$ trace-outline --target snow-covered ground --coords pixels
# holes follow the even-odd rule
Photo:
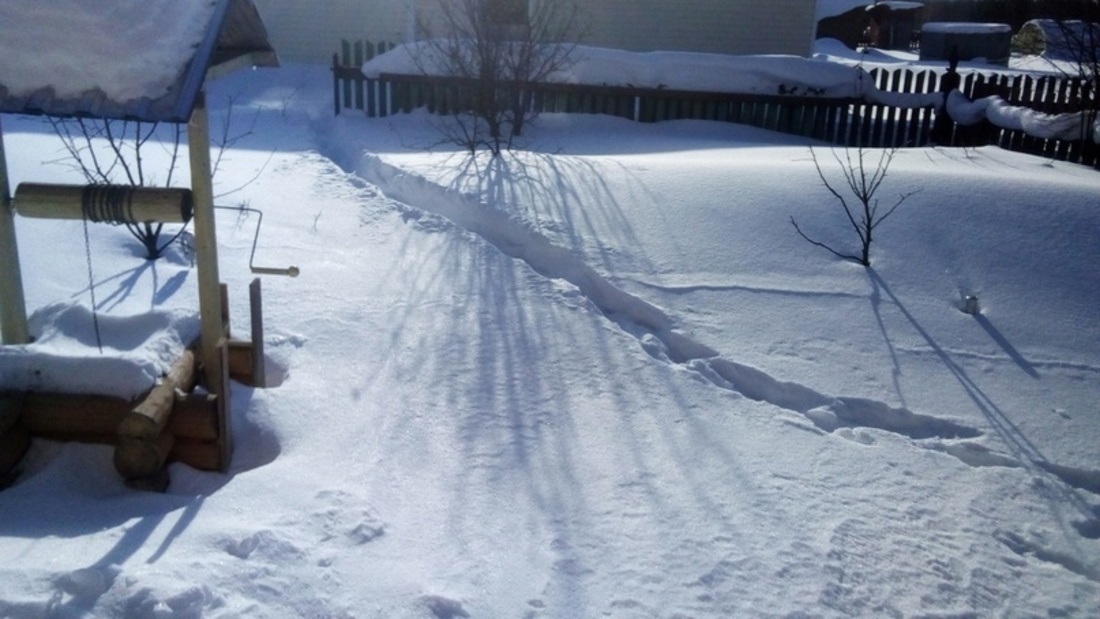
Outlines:
[[[688,121],[646,125],[600,116],[544,116],[519,150],[492,161],[441,148],[422,113],[372,120],[350,112],[332,119],[329,73],[319,66],[240,74],[210,85],[215,124],[232,94],[236,123],[257,119],[254,133],[226,154],[215,181],[222,205],[246,204],[266,212],[256,263],[302,268],[298,279],[264,278],[266,338],[273,389],[234,388],[235,457],[226,477],[173,465],[167,495],[128,490],[113,471],[110,447],[35,442],[18,482],[0,496],[0,617],[396,617],[1095,616],[1100,608],[1100,241],[1097,171],[997,150],[914,149],[895,157],[881,196],[917,192],[878,230],[870,270],[838,259],[800,239],[788,220],[825,242],[854,251],[852,230],[815,173],[807,143],[736,125]],[[137,371],[166,366],[196,304],[195,272],[179,252],[153,264],[140,260],[125,229],[90,225],[93,281],[107,354],[101,356],[91,336],[89,273],[82,223],[16,218],[27,296],[40,354],[83,358],[82,372],[116,383],[101,370],[117,350],[138,358]],[[4,117],[4,138],[12,181],[80,182],[42,121]],[[229,286],[235,331],[247,334],[247,267],[255,216],[219,211],[220,273]],[[973,317],[959,310],[964,295],[977,295],[983,312]],[[825,173],[840,178],[827,146],[819,147]]]

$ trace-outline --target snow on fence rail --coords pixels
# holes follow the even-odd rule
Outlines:
[[[1019,130],[1000,128],[986,122],[968,126],[944,118],[934,132],[937,114],[936,107],[898,107],[887,94],[925,94],[942,92],[945,69],[876,68],[869,71],[881,102],[873,103],[865,99],[793,95],[762,95],[615,86],[551,83],[539,85],[530,101],[534,112],[607,114],[642,122],[687,119],[733,122],[846,146],[899,148],[940,144],[947,146],[997,145],[1001,148],[1100,168],[1100,146],[1093,142],[1038,138]],[[433,113],[448,114],[466,108],[472,96],[474,80],[440,76],[381,74],[376,80],[363,76],[362,67],[366,61],[397,46],[391,43],[344,42],[332,62],[334,111],[337,115],[344,109],[362,110],[370,117],[381,117],[425,107]],[[972,100],[996,94],[1009,104],[1051,114],[1079,112],[1083,85],[1079,79],[1056,76],[969,72],[961,75],[958,90]]]

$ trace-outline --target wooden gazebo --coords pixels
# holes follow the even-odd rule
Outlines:
[[[19,49],[19,55],[0,62],[0,113],[187,124],[191,188],[179,190],[167,201],[184,206],[193,215],[201,334],[194,355],[190,350],[142,402],[116,402],[109,398],[58,399],[47,394],[25,393],[0,384],[0,486],[41,426],[33,417],[40,410],[50,409],[54,425],[42,435],[115,442],[115,466],[127,481],[138,487],[165,487],[165,461],[180,460],[200,468],[226,471],[231,457],[229,373],[230,342],[219,275],[212,189],[209,130],[204,92],[206,78],[242,67],[279,65],[253,0],[146,0],[138,17],[158,24],[147,44],[159,48],[148,52],[173,61],[151,66],[142,50],[105,60],[87,52],[96,47],[96,37],[121,37],[130,24],[116,23],[114,32],[89,32],[37,58],[40,48]],[[14,215],[35,216],[21,211],[20,189],[12,199],[0,128],[0,328],[3,346],[25,345],[30,341]],[[90,21],[102,17],[112,2],[66,1],[45,11],[39,0],[5,0],[0,5],[0,21],[9,33],[45,33],[69,27],[86,12]],[[151,85],[145,92],[119,94],[119,88],[104,82],[74,93],[61,81],[85,68],[90,75],[101,75],[105,61],[122,76],[148,70],[162,73],[134,83]],[[79,187],[52,186],[54,191],[37,195],[38,201],[55,200],[53,218],[68,210],[74,219],[83,217],[79,196],[90,193]],[[179,394],[200,377],[206,393],[195,399]],[[80,407],[79,414],[65,415],[64,407]],[[64,427],[65,419],[81,420],[71,428]],[[134,204],[147,199],[135,194]],[[25,68],[33,63],[33,75]]]

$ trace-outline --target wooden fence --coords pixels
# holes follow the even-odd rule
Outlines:
[[[643,122],[692,119],[739,123],[839,145],[898,148],[929,145],[934,142],[947,146],[973,146],[993,144],[1006,149],[1100,168],[1100,146],[1090,142],[1039,139],[1018,131],[1003,130],[986,123],[967,127],[944,121],[933,136],[936,113],[932,107],[910,109],[869,103],[861,99],[784,95],[754,95],[662,89],[546,83],[529,90],[527,106],[533,112],[606,114]],[[395,45],[343,41],[341,53],[333,55],[334,113],[339,114],[342,109],[364,110],[369,117],[383,117],[424,107],[436,114],[451,114],[470,108],[476,80],[432,76],[383,74],[377,79],[366,79],[359,70],[365,61]],[[1049,113],[1078,111],[1084,86],[1077,80],[1053,76],[1036,77],[1012,74],[972,72],[961,75],[960,90],[971,99],[996,94],[1010,103]],[[931,93],[941,91],[945,70],[872,69],[875,86],[882,91],[898,93]]]

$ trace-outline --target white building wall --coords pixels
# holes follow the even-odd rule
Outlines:
[[[736,54],[810,54],[815,27],[815,0],[583,0],[579,2],[583,28],[580,39],[585,44],[638,51],[673,50]],[[432,0],[255,0],[275,48],[284,62],[329,63],[341,39],[404,42],[413,36],[412,19],[414,4],[428,4]]]
[[[413,0],[254,0],[268,31],[270,40],[282,62],[330,63],[334,52],[339,51],[341,39],[358,40],[404,42],[409,33],[408,6]]]
[[[813,41],[815,0],[688,0],[649,2],[634,0],[591,0],[582,4],[588,29],[584,41],[594,45],[638,51],[675,50],[735,54],[780,54],[809,55]]]

